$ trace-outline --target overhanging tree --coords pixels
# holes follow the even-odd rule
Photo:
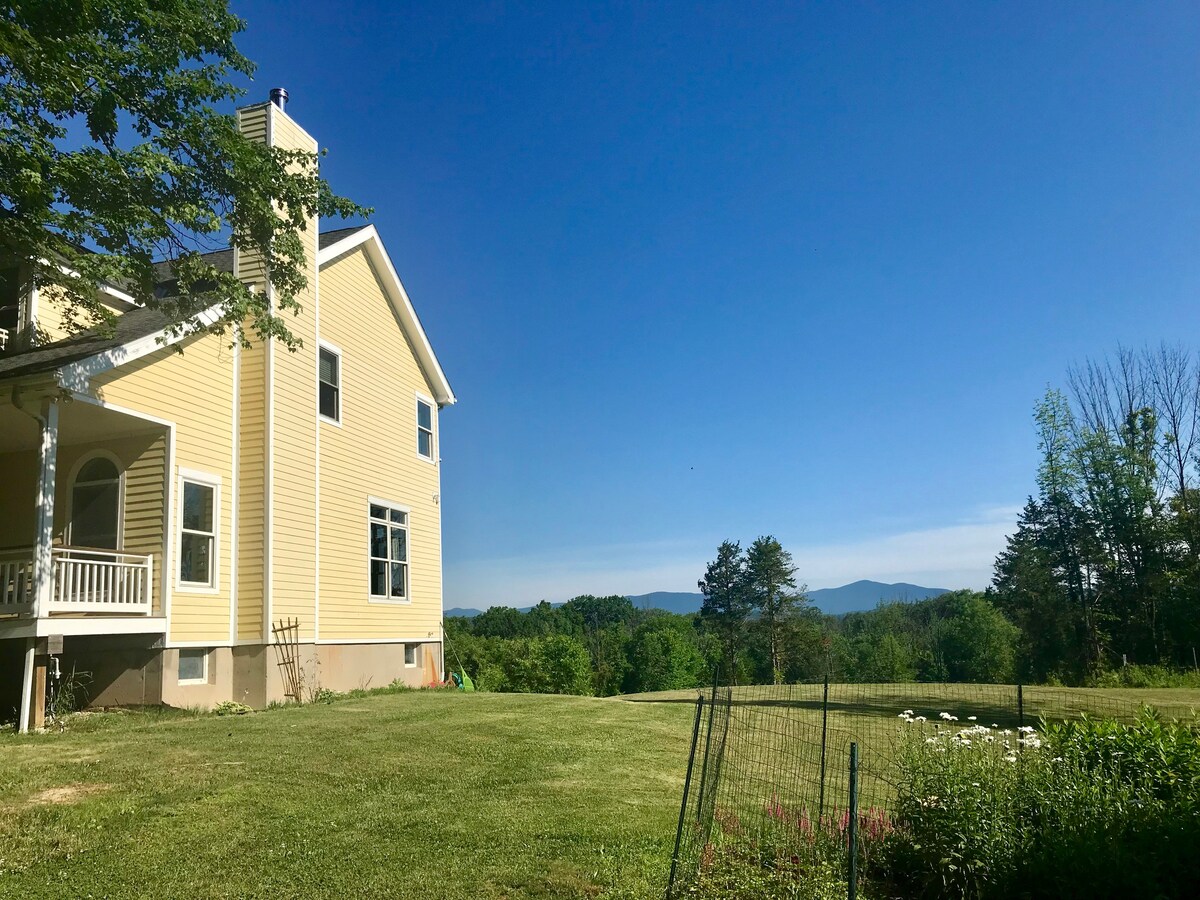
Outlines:
[[[56,286],[68,321],[81,326],[110,323],[111,315],[97,299],[99,286],[112,283],[146,306],[161,308],[180,329],[198,329],[197,313],[217,305],[220,319],[208,328],[247,343],[250,337],[298,346],[284,318],[273,315],[267,296],[240,283],[231,273],[219,271],[200,254],[226,242],[246,253],[261,255],[270,270],[277,310],[297,310],[296,296],[305,286],[306,259],[300,234],[311,217],[360,215],[369,211],[333,194],[318,174],[315,154],[271,148],[240,135],[233,117],[217,109],[245,93],[229,79],[252,76],[254,65],[235,48],[234,38],[245,26],[220,0],[16,0],[0,11],[0,251],[7,265],[20,261],[26,282]],[[173,260],[179,296],[166,301],[155,297],[155,260]]]

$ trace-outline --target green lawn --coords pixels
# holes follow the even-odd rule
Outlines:
[[[0,737],[0,897],[313,897],[498,898],[659,897],[664,886],[688,751],[696,691],[620,699],[430,692],[384,694],[228,718],[180,713],[108,713],[79,717],[63,734]],[[995,716],[1009,715],[1004,691],[957,686],[836,686],[831,695],[831,729],[881,742],[898,728],[897,711],[906,708]],[[1028,689],[1027,707],[1073,711],[1119,700],[1131,710],[1144,699],[1181,714],[1200,703],[1200,691],[1075,691]],[[794,721],[784,734],[810,736],[820,720],[820,686],[801,688],[782,706],[770,688],[739,689],[737,699],[749,708]],[[737,773],[737,745],[731,740],[728,774]],[[781,745],[784,762],[811,763]]]
[[[659,897],[665,881],[688,748],[693,710],[682,704],[638,704],[570,697],[422,692],[378,696],[232,718],[109,714],[66,734],[0,738],[0,895],[19,897],[403,897],[408,898]]]

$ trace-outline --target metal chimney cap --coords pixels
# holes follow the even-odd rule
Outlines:
[[[283,87],[277,87],[270,90],[270,101],[281,109],[284,109],[288,100],[288,93]]]

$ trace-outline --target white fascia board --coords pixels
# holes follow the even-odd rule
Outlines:
[[[318,267],[323,266],[332,260],[345,254],[371,239],[379,240],[375,225],[368,225],[327,247],[318,250],[317,259]]]
[[[99,291],[126,304],[130,307],[140,307],[144,305],[137,301],[130,295],[108,282],[99,282]],[[60,263],[55,265],[59,271],[69,277],[76,278],[80,277],[79,272]],[[46,259],[39,259],[40,264],[47,266],[53,265]]]
[[[441,408],[456,403],[456,398],[440,365],[412,304],[374,226],[370,225],[321,250],[318,254],[318,266],[322,266],[360,246],[364,249],[381,279],[388,294],[389,299],[414,347],[419,361],[430,379],[436,401]]]
[[[129,634],[166,634],[166,618],[159,616],[131,616],[109,617],[57,616],[37,618],[10,618],[0,624],[0,639],[39,637],[54,635],[75,636]]]
[[[181,333],[172,333],[170,329],[163,329],[60,368],[58,379],[60,386],[73,391],[87,391],[90,379],[96,375],[122,366],[177,343],[199,332],[189,329]],[[202,326],[208,326],[219,320],[221,309],[220,305],[215,305],[197,315],[195,320]]]

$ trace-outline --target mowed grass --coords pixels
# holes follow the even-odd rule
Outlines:
[[[226,718],[170,712],[110,713],[82,717],[64,734],[0,737],[0,897],[193,897],[658,898],[665,884],[690,741],[696,690],[612,699],[433,692],[386,694]],[[797,792],[810,789],[817,769],[812,737],[820,728],[821,686],[738,688],[721,793],[734,789],[740,772],[755,780],[743,800],[755,811],[775,792],[770,779],[789,779]],[[953,685],[831,685],[829,802],[839,806],[845,738],[861,740],[865,773],[877,772],[895,741],[899,710],[912,708],[932,717],[942,710],[1008,726],[1015,720],[1006,688]],[[1200,691],[1030,689],[1026,691],[1027,716],[1105,707],[1134,711],[1145,701],[1178,716],[1200,707]],[[884,803],[887,784],[878,778],[865,786],[864,802]]]
[[[665,882],[690,738],[693,710],[684,704],[637,704],[573,697],[421,692],[376,696],[236,717],[103,714],[78,731],[0,739],[0,895],[16,897],[354,897],[461,898],[660,897]]]

